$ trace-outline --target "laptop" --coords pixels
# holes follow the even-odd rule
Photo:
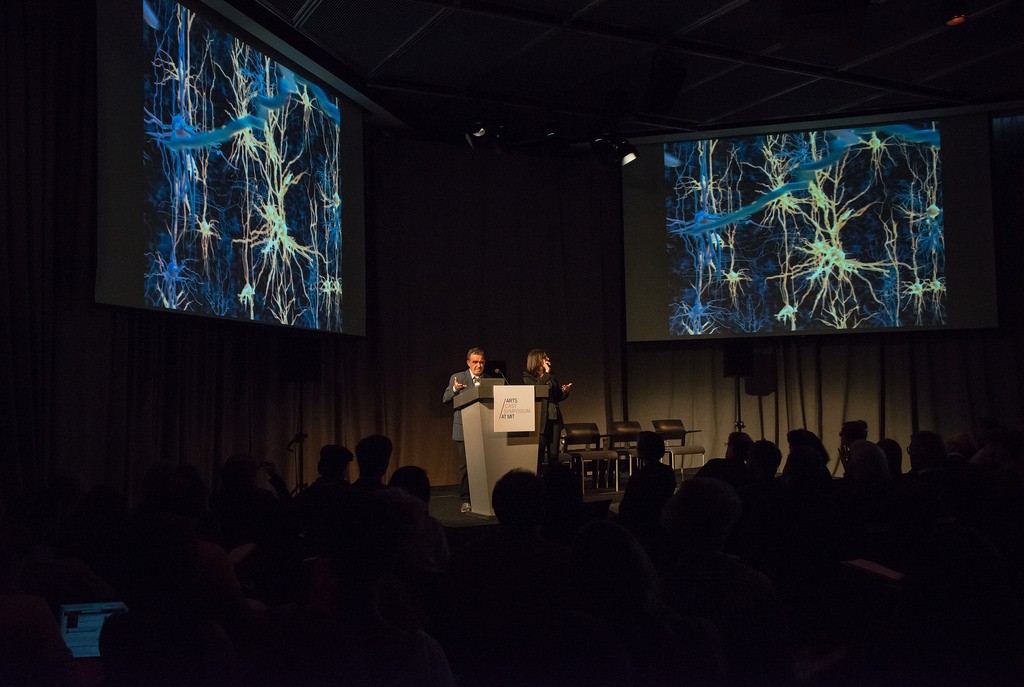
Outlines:
[[[75,658],[92,658],[100,656],[99,643],[101,630],[106,619],[112,615],[127,612],[127,607],[125,603],[117,601],[104,602],[61,604],[59,622],[61,634],[66,644]]]

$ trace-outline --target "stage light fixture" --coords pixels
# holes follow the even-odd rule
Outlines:
[[[464,130],[464,137],[471,148],[475,148],[477,143],[481,143],[487,135],[487,128],[482,120],[475,120]]]
[[[638,155],[637,148],[624,137],[616,134],[603,134],[593,139],[591,143],[591,150],[601,161],[607,164],[624,166],[637,159]]]
[[[636,147],[625,139],[623,139],[619,147],[619,151],[621,155],[621,166],[624,166],[636,160],[638,156],[638,152]]]
[[[953,27],[961,25],[965,23],[969,17],[967,5],[963,0],[947,0],[943,3],[944,11],[944,22],[946,26]]]

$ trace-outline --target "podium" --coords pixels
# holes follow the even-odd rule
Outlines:
[[[534,385],[534,426],[532,431],[514,432],[494,432],[494,387],[500,385],[501,379],[498,384],[485,384],[467,389],[454,398],[454,408],[461,411],[472,512],[479,515],[494,516],[491,497],[495,483],[509,471],[517,468],[537,472],[541,423],[546,415],[546,404],[549,390],[546,385]]]

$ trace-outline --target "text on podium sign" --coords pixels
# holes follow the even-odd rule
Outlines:
[[[535,388],[531,385],[503,385],[494,387],[494,432],[530,432],[536,430],[535,401]]]

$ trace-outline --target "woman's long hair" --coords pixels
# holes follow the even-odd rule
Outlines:
[[[527,372],[537,377],[544,373],[542,364],[544,359],[547,355],[543,349],[533,349],[528,353],[526,367]]]

